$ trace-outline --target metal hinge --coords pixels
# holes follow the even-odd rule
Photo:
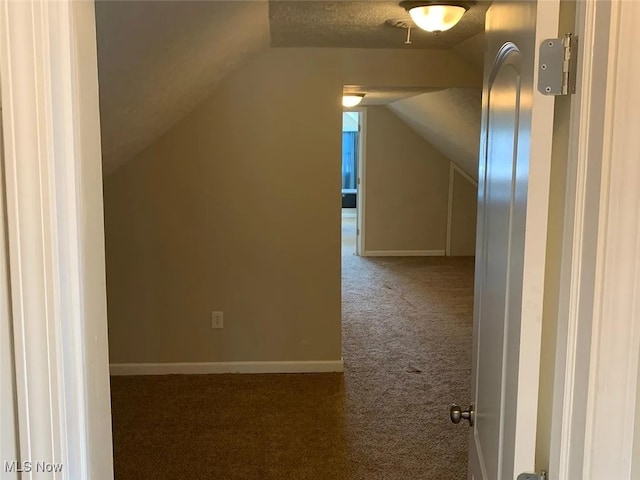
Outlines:
[[[357,229],[357,233],[356,231],[357,235],[360,235],[360,229]]]
[[[543,471],[539,474],[535,473],[524,473],[520,474],[517,478],[517,480],[548,480],[547,473],[548,472]]]
[[[577,38],[568,32],[563,38],[547,39],[542,42],[539,49],[538,91],[545,95],[569,95],[575,93],[576,87]]]

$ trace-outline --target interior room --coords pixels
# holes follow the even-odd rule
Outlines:
[[[640,332],[638,292],[640,265],[640,139],[633,128],[640,123],[638,79],[640,2],[571,0],[235,1],[19,1],[0,5],[0,252],[0,446],[3,480],[35,475],[77,479],[217,478],[230,479],[588,479],[633,480],[640,471]],[[359,112],[358,159],[346,172],[343,161],[345,107]],[[343,191],[349,196],[356,178],[356,213],[347,236],[341,233]],[[611,416],[611,404],[626,413]]]
[[[107,279],[115,467],[118,478],[150,478],[188,471],[196,478],[466,478],[466,432],[448,423],[448,404],[469,394],[477,177],[484,16],[488,3],[476,3],[453,30],[436,35],[409,26],[410,16],[397,2],[202,2],[98,2],[96,6],[104,178]],[[351,94],[362,102],[345,110],[340,99]],[[345,174],[345,141],[353,158]]]

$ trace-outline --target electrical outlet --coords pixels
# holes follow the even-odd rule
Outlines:
[[[224,323],[223,312],[218,312],[214,311],[213,313],[212,311],[211,328],[214,329],[223,329],[224,327]]]

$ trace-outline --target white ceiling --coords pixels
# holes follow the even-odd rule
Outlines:
[[[442,34],[427,33],[419,29],[412,29],[412,45],[405,45],[406,30],[387,26],[385,22],[389,19],[400,19],[412,24],[411,18],[404,8],[399,6],[399,1],[371,0],[367,1],[293,0],[270,0],[269,5],[269,13],[271,28],[271,44],[276,47],[405,48],[449,48],[483,31],[485,14],[490,2],[481,1],[471,7],[459,23],[452,29]]]

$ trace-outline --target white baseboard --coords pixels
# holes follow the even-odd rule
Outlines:
[[[362,256],[377,257],[388,257],[411,256],[445,256],[445,250],[404,250],[400,251],[365,251]]]
[[[198,362],[176,363],[122,363],[110,364],[110,374],[114,376],[137,375],[198,374],[214,374],[237,373],[241,374],[274,373],[313,373],[344,372],[343,359],[332,361],[274,361],[240,362]]]

